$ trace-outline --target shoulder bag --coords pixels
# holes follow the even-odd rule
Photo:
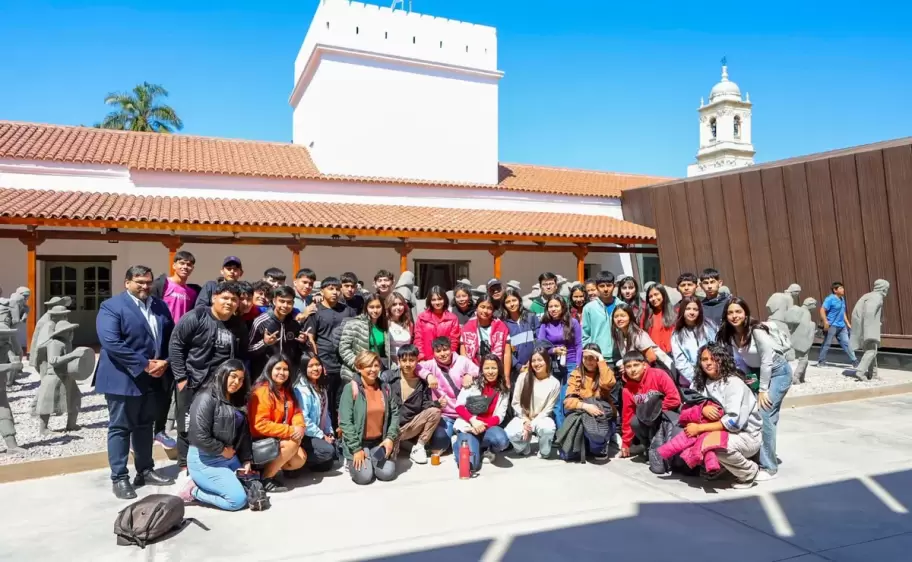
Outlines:
[[[280,451],[280,439],[270,437],[253,441],[252,448],[253,464],[257,466],[264,466],[279,457]],[[285,414],[285,425],[290,425],[291,421],[290,413],[291,409],[289,401],[284,402]]]

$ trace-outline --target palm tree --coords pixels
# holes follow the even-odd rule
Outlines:
[[[145,82],[133,88],[132,92],[120,93],[111,93],[105,99],[105,104],[118,108],[106,116],[101,123],[95,125],[96,128],[164,133],[172,133],[183,128],[183,123],[174,110],[168,105],[156,103],[159,98],[168,97],[168,92],[162,86]]]

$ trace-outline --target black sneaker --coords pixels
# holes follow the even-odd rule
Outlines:
[[[275,478],[268,478],[263,480],[264,490],[268,493],[284,493],[290,490]]]

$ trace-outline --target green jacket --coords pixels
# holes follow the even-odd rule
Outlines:
[[[363,384],[359,375],[355,375],[354,379],[346,384],[341,391],[341,398],[339,410],[339,426],[342,430],[343,454],[346,459],[352,459],[354,452],[362,449],[364,445],[364,433],[366,425],[366,415],[367,401],[362,389]],[[399,405],[396,399],[391,399],[392,394],[389,385],[382,381],[378,380],[384,397],[385,405],[385,414],[383,426],[383,439],[389,439],[395,442],[399,434]],[[356,397],[351,396],[353,387],[356,393]]]
[[[612,324],[608,309],[613,313],[614,307],[621,301],[615,297],[614,302],[608,307],[599,299],[589,302],[584,306],[582,318],[582,344],[595,343],[599,345],[602,355],[610,362],[613,353]]]

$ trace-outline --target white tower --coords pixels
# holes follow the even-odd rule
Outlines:
[[[712,88],[708,104],[704,104],[702,97],[699,110],[700,130],[700,147],[696,157],[697,163],[688,166],[688,177],[753,165],[755,151],[751,141],[751,104],[749,94],[743,100],[738,85],[729,80],[727,68],[723,59],[721,81]]]
[[[307,146],[320,172],[331,174],[479,184],[498,183],[498,83],[503,74],[497,68],[497,36],[494,28],[345,0],[321,0],[295,62],[295,85],[289,102],[293,108],[293,143]]]

